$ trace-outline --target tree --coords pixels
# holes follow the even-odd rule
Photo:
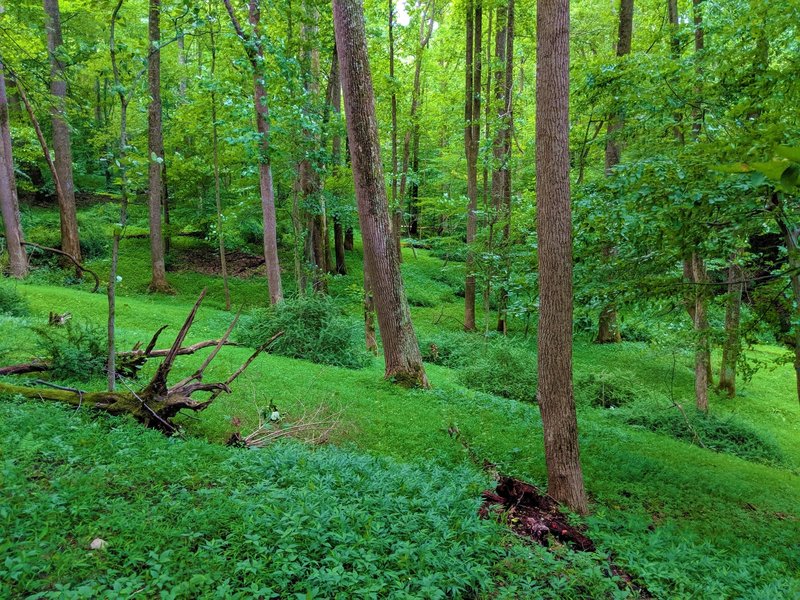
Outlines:
[[[611,176],[615,167],[620,163],[621,155],[621,143],[618,139],[623,127],[624,117],[616,106],[608,120],[605,153],[605,172],[607,176]],[[618,38],[616,48],[616,56],[622,58],[631,52],[633,22],[634,0],[620,0],[619,15]],[[615,343],[621,341],[621,334],[618,326],[616,306],[609,301],[603,307],[599,316],[598,331],[595,341],[599,343]],[[603,252],[604,256],[611,256],[615,251],[613,244],[604,245]]]
[[[344,99],[349,144],[364,251],[365,266],[375,300],[386,365],[385,376],[403,385],[427,387],[428,383],[411,319],[399,265],[391,234],[386,190],[383,175],[372,81],[369,65],[362,3],[358,0],[334,0],[333,5],[335,32]]]
[[[28,260],[23,243],[24,239],[21,226],[14,169],[9,121],[9,111],[3,63],[0,61],[0,212],[3,220],[6,246],[9,256],[9,270],[12,277],[23,278],[28,275]]]
[[[65,77],[62,51],[63,41],[58,0],[44,0],[44,7],[46,18],[47,43],[51,69],[50,88],[53,99],[51,113],[53,136],[54,163],[58,181],[56,187],[62,190],[58,194],[61,229],[61,249],[80,261],[81,255],[79,233],[75,202],[75,194],[73,178],[71,137],[66,117],[67,82]]]
[[[472,249],[477,231],[477,203],[478,197],[477,166],[480,137],[480,102],[481,72],[482,10],[481,0],[473,8],[473,0],[469,0],[466,5],[466,40],[465,63],[466,78],[465,87],[465,119],[464,132],[467,167],[467,193],[468,199],[466,241],[468,247],[467,251],[465,293],[465,315],[464,328],[467,332],[476,330],[475,317],[476,287],[474,254]]]
[[[152,273],[149,290],[155,292],[170,292],[172,288],[166,278],[164,241],[162,231],[162,208],[165,194],[163,178],[164,152],[162,120],[160,48],[161,43],[160,26],[161,0],[149,0],[148,41],[148,85],[150,97],[148,108],[148,130],[149,176],[148,198],[151,260]]]
[[[264,52],[260,29],[261,14],[259,0],[249,0],[249,23],[251,27],[251,36],[247,35],[238,20],[230,0],[223,0],[234,28],[241,41],[253,70],[254,100],[256,124],[260,139],[259,175],[263,221],[263,240],[270,299],[271,304],[277,304],[283,300],[283,296],[280,267],[277,244],[277,222],[270,154],[270,135],[269,108],[267,102],[263,70]]]
[[[579,455],[578,430],[572,382],[572,248],[569,163],[569,0],[537,0],[536,149],[536,184],[540,295],[540,312],[538,328],[538,400],[542,418],[548,479],[548,494],[582,515],[588,510]]]

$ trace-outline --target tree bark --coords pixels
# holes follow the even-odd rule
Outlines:
[[[162,210],[164,194],[163,174],[164,152],[162,122],[162,109],[160,83],[160,24],[161,0],[149,0],[149,18],[148,31],[149,35],[148,74],[148,83],[150,98],[148,110],[149,187],[148,197],[151,261],[152,274],[149,290],[153,292],[171,292],[172,289],[166,278],[164,242],[162,228]]]
[[[480,135],[480,104],[482,40],[482,11],[481,0],[468,0],[466,6],[466,41],[465,64],[466,79],[465,86],[465,151],[467,166],[467,189],[468,203],[466,237],[467,248],[466,265],[464,330],[469,331],[476,331],[476,285],[474,252],[473,248],[477,231],[478,171],[477,164]],[[477,5],[473,5],[473,1],[477,1]]]
[[[222,213],[220,171],[219,167],[217,111],[216,94],[216,85],[213,81],[210,97],[211,103],[212,135],[212,141],[214,172],[215,200],[216,218],[218,245],[220,256],[220,262],[226,311],[231,309],[231,303],[228,277],[223,218]],[[216,60],[216,43],[213,23],[209,29],[211,49],[211,78],[215,78]],[[185,79],[181,79],[182,83],[185,93]]]
[[[428,385],[404,290],[400,267],[391,237],[385,181],[383,176],[371,73],[369,68],[363,10],[360,0],[333,0],[334,22],[347,121],[349,143],[364,250],[364,261],[375,300],[386,365],[385,376],[403,385]]]
[[[707,301],[707,293],[706,286],[708,278],[704,263],[702,259],[697,252],[693,252],[683,260],[684,277],[693,285],[693,294],[687,301],[687,310],[692,320],[696,338],[695,343],[695,397],[697,409],[704,412],[708,410],[708,389],[712,384],[709,339],[709,326],[706,307]]]
[[[63,43],[58,0],[44,0],[44,8],[46,16],[46,25],[48,52],[50,59],[51,75],[50,88],[53,101],[51,112],[53,139],[54,162],[62,193],[58,194],[61,231],[61,249],[81,261],[79,233],[76,210],[72,163],[71,139],[66,117],[67,84],[64,72],[64,66],[60,58]]]
[[[401,233],[403,217],[403,210],[402,205],[398,203],[398,180],[397,176],[398,164],[397,110],[397,102],[395,72],[394,20],[394,0],[388,0],[389,14],[388,25],[389,43],[389,73],[391,89],[391,207],[393,211],[392,230],[399,262],[402,262],[401,241]]]
[[[548,494],[581,514],[585,514],[588,508],[579,456],[578,429],[572,382],[572,245],[569,166],[569,0],[537,0],[536,151],[536,185],[540,291],[540,315],[538,327],[538,398],[542,419],[548,479]]]
[[[6,246],[9,256],[9,269],[11,276],[22,279],[28,275],[28,258],[23,244],[24,238],[21,225],[13,160],[9,119],[9,110],[3,65],[0,61],[0,212],[2,216],[6,241]]]
[[[277,304],[283,300],[280,264],[277,243],[277,219],[275,207],[273,181],[271,167],[269,129],[269,112],[265,88],[260,73],[263,68],[264,53],[259,31],[261,18],[259,0],[249,0],[249,20],[252,30],[252,36],[246,35],[235,14],[230,0],[224,0],[225,5],[233,26],[244,47],[253,70],[254,94],[254,104],[257,129],[260,139],[259,177],[263,220],[263,241],[270,299],[271,304]]]
[[[615,167],[620,163],[621,155],[621,145],[618,138],[623,128],[624,118],[620,110],[616,109],[611,114],[608,119],[605,153],[605,176],[611,176]],[[616,48],[616,56],[621,58],[631,53],[634,0],[620,0],[619,13],[618,38]],[[596,343],[617,343],[621,341],[621,333],[618,326],[617,309],[613,302],[607,302],[601,311],[598,324],[598,334],[596,338]],[[612,243],[607,243],[603,249],[603,258],[607,260],[616,252]]]
[[[339,174],[341,159],[341,140],[339,129],[341,106],[341,83],[339,74],[338,57],[334,40],[334,49],[328,87],[328,103],[333,113],[335,127],[332,138],[332,153],[331,157],[335,174]],[[335,273],[339,275],[347,275],[347,270],[345,257],[344,230],[340,219],[335,213],[333,217],[334,229]]]
[[[728,294],[725,319],[725,339],[720,370],[718,389],[732,398],[736,396],[736,381],[737,365],[740,354],[740,324],[741,306],[744,287],[742,269],[735,263],[736,259],[734,255],[728,270]]]
[[[513,0],[509,0],[505,11],[504,26],[500,27],[501,12],[498,12],[498,38],[496,38],[496,53],[500,52],[504,58],[504,69],[498,74],[496,85],[498,104],[498,115],[501,125],[494,142],[494,157],[497,165],[492,178],[492,191],[495,213],[503,224],[502,252],[505,265],[504,280],[510,276],[511,260],[509,255],[511,227],[511,171],[510,167],[511,149],[511,142],[513,134],[513,57],[515,4]],[[508,291],[504,281],[499,292],[498,307],[498,320],[497,331],[506,335],[508,328],[507,310],[508,302]]]

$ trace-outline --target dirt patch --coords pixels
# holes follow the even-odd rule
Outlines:
[[[488,490],[483,492],[484,503],[479,512],[481,518],[488,518],[492,515],[506,523],[516,534],[532,539],[541,545],[548,546],[552,538],[577,550],[592,552],[596,549],[595,544],[577,528],[569,524],[565,516],[561,513],[558,503],[550,497],[539,492],[534,486],[512,477],[502,476],[495,490]]]
[[[500,475],[495,489],[483,491],[484,502],[479,511],[481,518],[493,518],[505,524],[518,535],[547,547],[555,540],[578,551],[594,552],[596,547],[593,541],[583,533],[583,530],[570,524],[554,499],[538,490],[535,486],[512,477]],[[620,579],[620,589],[626,588],[635,592],[639,598],[653,598],[647,589],[636,583],[631,575],[609,560],[608,565],[609,572]]]
[[[221,275],[221,269],[219,253],[213,248],[200,246],[195,248],[178,250],[173,248],[171,261],[171,271],[187,271],[209,275]],[[256,275],[266,276],[266,269],[263,257],[254,255],[239,251],[233,251],[226,254],[228,272],[230,276],[246,278]]]

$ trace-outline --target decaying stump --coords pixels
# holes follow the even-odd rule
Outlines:
[[[178,429],[172,420],[181,410],[201,411],[208,407],[222,392],[230,393],[230,385],[252,362],[262,352],[267,350],[282,333],[278,333],[260,347],[231,375],[225,381],[206,383],[202,381],[205,370],[226,343],[238,319],[237,315],[223,336],[215,342],[210,354],[193,374],[170,386],[167,379],[178,355],[192,353],[183,344],[205,295],[205,289],[200,295],[150,382],[141,390],[91,392],[57,386],[43,382],[37,382],[43,387],[31,387],[0,383],[0,394],[18,395],[27,398],[63,402],[74,406],[100,410],[116,415],[129,414],[146,426],[171,434]],[[155,356],[152,347],[163,329],[162,327],[153,338],[150,345],[141,356]],[[211,395],[204,400],[196,400],[191,397],[198,392],[207,392]],[[210,343],[202,347],[210,347]]]

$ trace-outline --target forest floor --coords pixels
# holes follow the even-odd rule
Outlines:
[[[711,396],[711,419],[683,440],[674,402],[692,406],[692,358],[687,351],[639,342],[599,346],[579,336],[575,344],[575,375],[583,468],[592,504],[590,517],[571,519],[597,547],[588,553],[553,539],[548,548],[524,542],[503,525],[478,517],[483,491],[496,485],[475,460],[488,461],[504,474],[545,487],[541,422],[536,405],[468,388],[459,369],[428,363],[431,391],[405,390],[382,380],[382,360],[356,371],[273,355],[261,355],[232,388],[203,412],[183,417],[184,438],[168,438],[130,422],[40,402],[0,401],[0,591],[9,597],[164,597],[431,598],[454,597],[559,598],[799,598],[800,594],[800,414],[791,365],[762,367],[733,399]],[[147,295],[149,257],[146,239],[124,239],[122,246],[117,324],[121,349],[145,342],[161,324],[174,334],[203,287],[209,290],[188,343],[220,336],[233,316],[223,310],[222,281],[213,267],[198,269],[214,252],[201,240],[177,237],[170,281],[179,292],[173,296]],[[535,339],[518,334],[508,342],[460,333],[462,264],[438,260],[426,250],[405,250],[403,267],[414,323],[423,345],[508,344],[535,364]],[[49,311],[71,312],[75,319],[105,327],[106,297],[86,284],[74,284],[56,269],[39,268],[18,290],[31,307],[28,317],[1,316],[0,362],[28,361],[37,351],[29,326],[46,323]],[[273,404],[288,418],[321,403],[337,408],[341,424],[325,448],[311,449],[290,441],[250,452],[221,445],[237,428],[246,433],[258,426],[259,410]],[[347,256],[350,275],[331,279],[330,292],[353,316],[359,316],[362,266],[358,248]],[[264,306],[268,298],[263,276],[238,270],[230,285],[234,309]],[[211,366],[206,380],[222,380],[252,352],[249,348],[225,347]],[[179,359],[174,376],[189,375],[204,359],[200,354]],[[767,344],[752,351],[766,362],[784,352]],[[108,259],[94,259],[88,263],[107,277]],[[41,228],[53,216],[37,208]],[[101,379],[83,389],[103,389]],[[143,378],[157,365],[147,364]]]

